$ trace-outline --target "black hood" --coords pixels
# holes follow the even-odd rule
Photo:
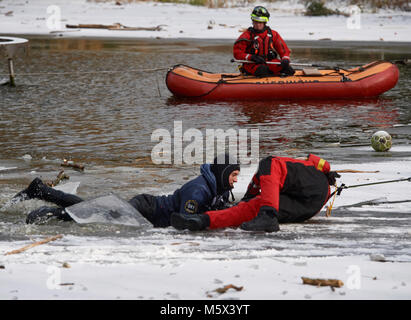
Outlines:
[[[214,160],[213,164],[210,165],[211,172],[215,175],[217,186],[217,194],[221,195],[225,192],[231,190],[232,188],[229,183],[229,177],[232,172],[236,170],[240,170],[240,165],[226,154],[223,156],[217,156]]]

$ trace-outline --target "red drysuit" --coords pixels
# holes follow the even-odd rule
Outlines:
[[[250,27],[248,30],[241,34],[239,38],[235,42],[233,50],[234,58],[240,60],[247,60],[251,61],[251,56],[254,54],[262,56],[266,61],[279,62],[281,61],[272,57],[276,56],[275,52],[277,52],[281,59],[286,59],[290,60],[290,51],[285,42],[277,32],[267,27],[261,33],[256,33],[254,29]],[[256,70],[261,64],[251,63],[244,63],[243,65],[244,71],[250,74],[254,74]],[[277,74],[281,71],[281,65],[268,64],[270,70]]]
[[[205,212],[210,218],[210,229],[239,226],[244,222],[251,220],[256,217],[261,207],[266,206],[272,207],[276,210],[278,219],[280,223],[291,222],[300,222],[310,218],[320,211],[328,199],[330,192],[328,180],[325,174],[330,171],[330,166],[328,162],[314,155],[310,154],[307,160],[299,160],[291,158],[279,157],[268,157],[260,161],[259,167],[248,187],[246,194],[240,203],[233,207],[227,209],[216,211],[209,211]]]

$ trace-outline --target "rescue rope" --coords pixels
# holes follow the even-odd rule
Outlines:
[[[333,199],[329,207],[327,207],[326,214],[327,218],[331,215],[332,207],[333,207],[336,196],[341,194],[341,192],[345,189],[353,188],[358,187],[375,185],[382,184],[397,182],[401,182],[406,181],[411,182],[411,177],[407,177],[409,178],[404,178],[393,180],[384,181],[369,183],[355,185],[347,186],[343,183],[338,187],[336,182],[335,184],[336,190],[328,197],[327,201],[328,203],[329,199],[333,198]]]
[[[110,74],[117,73],[130,73],[135,72],[133,73],[151,72],[160,71],[169,69],[169,67],[164,67],[160,68],[147,69],[131,70],[113,70],[91,71],[82,71],[60,72],[52,72],[30,73],[16,73],[15,76],[29,76],[50,75],[61,75],[80,74],[78,75],[85,74],[99,74],[99,73],[103,74],[112,73]],[[0,76],[7,76],[10,74],[8,73],[0,73]]]
[[[332,196],[331,194],[330,197],[327,201],[332,197],[333,197],[333,198],[330,205],[327,207],[326,212],[326,216],[329,217],[331,216],[332,209],[336,198],[337,193],[335,191]],[[335,183],[334,186],[336,189],[338,188],[337,183]]]

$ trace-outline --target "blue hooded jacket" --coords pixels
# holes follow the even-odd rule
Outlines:
[[[210,168],[210,164],[203,164],[200,168],[201,175],[194,179],[186,183],[180,188],[175,191],[172,195],[156,196],[156,210],[155,214],[158,219],[159,226],[165,227],[170,225],[170,217],[173,212],[178,212],[188,214],[193,214],[202,213],[211,209],[221,200],[228,201],[229,191],[226,192],[222,195],[217,195],[217,184],[216,179]]]

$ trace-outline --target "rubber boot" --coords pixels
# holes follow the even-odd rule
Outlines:
[[[261,210],[255,218],[250,221],[241,224],[240,228],[247,231],[259,231],[272,232],[276,232],[280,230],[279,225],[278,219],[276,215],[269,211]]]
[[[26,219],[26,224],[31,224],[36,223],[36,224],[45,222],[49,219],[53,217],[55,217],[60,220],[69,221],[74,220],[66,213],[64,208],[50,207],[43,206],[29,213]]]
[[[21,191],[15,195],[12,199],[13,202],[17,203],[17,202],[36,198],[36,196],[40,191],[40,189],[43,184],[43,183],[40,178],[35,178],[29,185],[27,188]]]
[[[198,231],[203,230],[210,226],[210,217],[206,214],[189,214],[191,215],[181,213],[173,212],[170,218],[171,226],[179,230],[187,229],[191,231]]]
[[[38,199],[47,201],[55,204],[61,207],[67,207],[78,203],[84,201],[80,197],[54,189],[44,184],[41,179],[35,178],[30,184],[27,188],[20,192],[15,196],[13,197],[12,201],[15,202],[31,199]]]

